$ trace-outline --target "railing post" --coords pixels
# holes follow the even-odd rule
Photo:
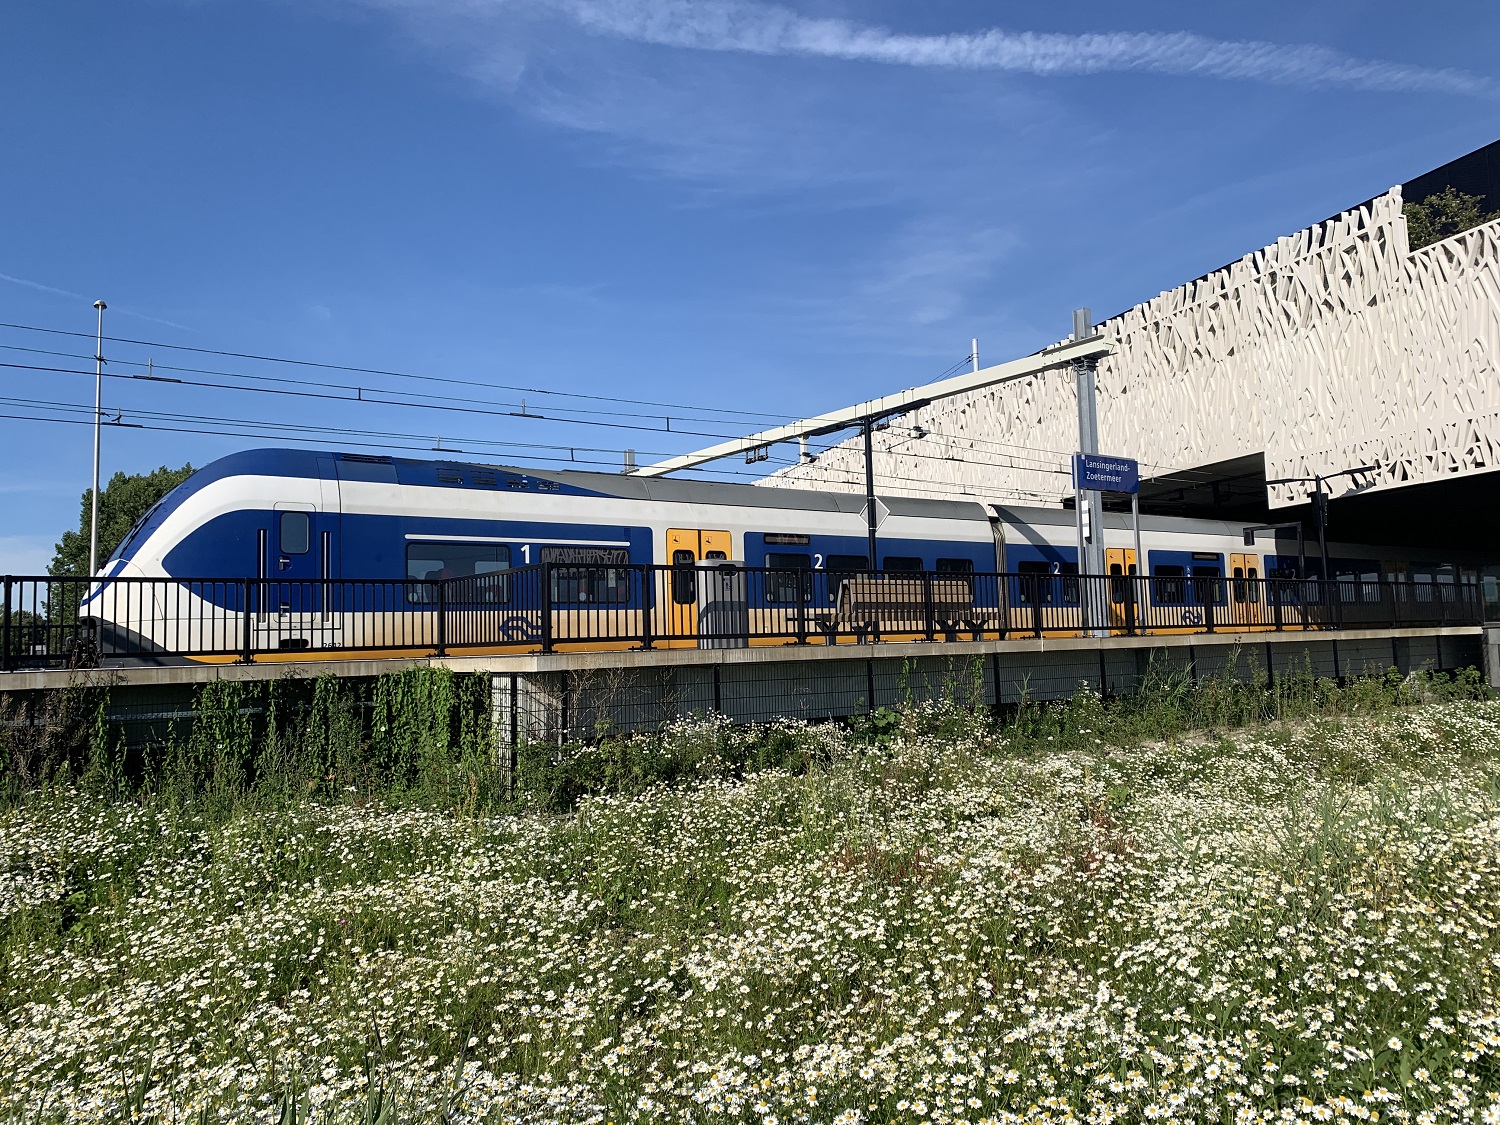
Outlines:
[[[1215,613],[1218,595],[1218,580],[1209,577],[1205,582],[1207,597],[1204,602],[1204,621],[1206,633],[1211,634],[1215,633]]]
[[[253,628],[252,595],[254,588],[254,580],[246,578],[243,582],[242,594],[243,600],[243,620],[240,662],[247,664],[254,662],[253,645]]]
[[[552,564],[548,562],[542,562],[540,572],[541,591],[540,592],[542,653],[551,654],[554,648],[550,573]]]
[[[3,581],[3,603],[0,603],[0,670],[9,671],[13,666],[12,610],[11,605],[14,577],[5,574]]]
[[[1033,636],[1038,639],[1042,638],[1043,628],[1043,611],[1041,599],[1041,588],[1039,582],[1033,591],[1032,610]]]
[[[933,590],[933,578],[931,572],[923,571],[924,595],[924,614],[925,636],[927,641],[933,641],[935,636],[935,612]]]
[[[440,657],[446,656],[446,600],[445,581],[440,578],[436,583],[436,647],[435,656]]]
[[[641,600],[642,605],[641,612],[642,627],[641,632],[642,650],[653,650],[652,624],[654,581],[654,574],[650,564],[644,564],[639,568]]]

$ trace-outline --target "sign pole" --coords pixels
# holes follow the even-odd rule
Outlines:
[[[1085,499],[1082,487],[1082,473],[1081,458],[1075,455],[1073,459],[1073,476],[1074,492],[1078,571],[1081,577],[1084,570],[1085,537],[1084,532],[1084,511]]]
[[[873,575],[880,572],[876,555],[877,547],[877,516],[874,477],[873,454],[873,418],[867,418],[863,422],[863,435],[865,466],[865,484],[867,531],[867,548],[869,556],[869,573]]]
[[[1101,492],[1084,486],[1084,474],[1074,471],[1078,483],[1075,493],[1081,512],[1078,562],[1085,609],[1085,623],[1091,632],[1098,632],[1104,621],[1103,603],[1098,590],[1087,581],[1087,576],[1102,576],[1105,571],[1104,526]],[[1099,454],[1097,403],[1096,363],[1092,359],[1076,361],[1074,367],[1079,423],[1079,451],[1085,457]],[[1094,336],[1091,309],[1081,308],[1073,312],[1073,335],[1075,342]]]
[[[1138,575],[1146,573],[1145,559],[1142,552],[1140,532],[1139,513],[1139,491],[1131,493],[1132,511],[1132,519],[1134,547]]]

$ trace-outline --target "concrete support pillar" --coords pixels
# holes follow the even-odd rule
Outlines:
[[[1486,682],[1493,688],[1500,688],[1500,625],[1485,625],[1483,631],[1483,659]]]
[[[548,672],[544,673],[493,673],[492,678],[492,719],[496,735],[495,744],[503,752],[522,745],[545,742],[559,745],[565,740],[564,717],[564,682],[562,673]]]

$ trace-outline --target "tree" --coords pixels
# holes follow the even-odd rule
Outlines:
[[[160,468],[149,474],[115,473],[100,493],[98,555],[101,564],[110,557],[136,522],[170,491],[195,471],[189,463],[178,469]],[[83,492],[79,530],[63,532],[48,570],[52,576],[86,576],[88,572],[92,489]]]
[[[1500,217],[1500,213],[1483,214],[1482,207],[1485,196],[1462,193],[1450,185],[1443,191],[1418,202],[1408,202],[1402,206],[1407,222],[1409,248],[1415,250]]]

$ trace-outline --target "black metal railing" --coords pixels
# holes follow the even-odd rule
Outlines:
[[[315,654],[569,651],[589,648],[740,647],[752,644],[978,640],[1052,636],[1243,632],[1480,624],[1483,614],[1478,585],[1175,576],[1080,576],[1045,573],[906,572],[874,574],[800,569],[752,568],[732,564],[588,566],[545,564],[443,580],[329,580],[4,577],[0,597],[0,668],[91,666],[107,661],[162,661],[190,658],[246,662]]]

